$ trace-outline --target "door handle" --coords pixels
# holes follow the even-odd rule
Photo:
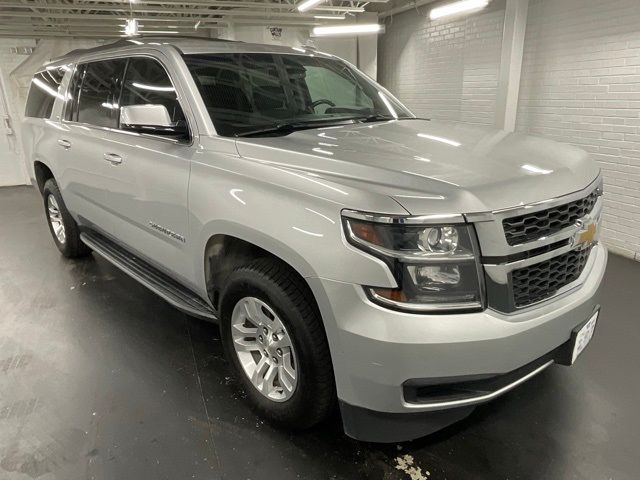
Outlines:
[[[65,139],[58,139],[57,143],[61,146],[66,149],[69,149],[71,146],[71,142]]]
[[[108,161],[114,165],[117,165],[122,163],[122,158],[120,155],[113,153],[106,153],[104,154],[104,158],[107,162]]]

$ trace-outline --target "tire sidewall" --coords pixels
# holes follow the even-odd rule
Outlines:
[[[63,255],[67,256],[70,254],[69,237],[72,228],[69,219],[72,219],[65,206],[57,185],[53,180],[48,180],[45,184],[43,190],[43,195],[46,218],[49,229],[53,240],[59,250]],[[48,206],[48,200],[50,195],[54,197],[57,203],[61,216],[65,230],[65,242],[61,243],[58,239],[53,228],[49,215]]]
[[[314,359],[309,357],[308,334],[305,330],[302,316],[296,306],[275,282],[248,270],[239,270],[232,273],[222,298],[221,311],[221,336],[225,353],[242,384],[246,393],[253,401],[259,410],[272,420],[293,427],[302,425],[291,425],[290,419],[303,417],[306,403],[314,396],[313,380]],[[297,381],[296,389],[291,397],[285,401],[279,402],[270,400],[254,387],[241,365],[233,344],[231,329],[231,318],[233,310],[239,300],[245,297],[255,297],[266,303],[278,316],[286,328],[294,347],[296,359]]]

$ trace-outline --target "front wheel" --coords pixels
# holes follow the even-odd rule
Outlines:
[[[308,428],[320,422],[330,414],[335,400],[335,389],[331,359],[324,329],[310,292],[302,279],[286,265],[271,259],[261,259],[237,269],[230,275],[222,298],[221,313],[221,332],[225,352],[253,404],[263,416],[286,427],[300,429]]]

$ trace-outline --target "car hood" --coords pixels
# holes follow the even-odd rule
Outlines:
[[[411,214],[464,213],[490,211],[534,202],[567,194],[585,188],[597,177],[599,170],[583,150],[548,140],[486,127],[448,122],[411,119],[365,124],[354,124],[300,131],[280,137],[238,139],[237,146],[240,156],[308,173],[329,181],[391,196]]]

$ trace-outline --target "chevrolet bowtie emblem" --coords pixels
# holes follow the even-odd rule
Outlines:
[[[590,221],[590,223],[586,223],[586,225],[584,221],[579,221],[578,225],[582,228],[574,235],[573,240],[573,245],[578,245],[585,248],[597,242],[598,238],[598,225],[596,221]]]
[[[582,244],[587,243],[591,243],[596,239],[597,233],[597,225],[594,223],[590,223],[587,227],[579,232],[578,243]]]

